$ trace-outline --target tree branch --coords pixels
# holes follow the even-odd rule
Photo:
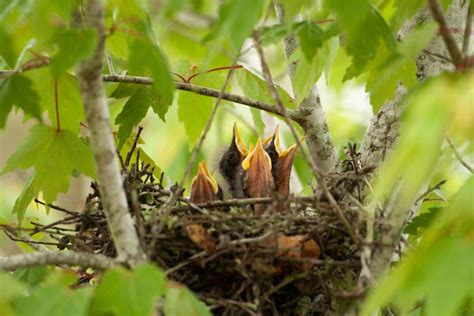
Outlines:
[[[439,31],[446,45],[446,47],[456,68],[462,67],[464,63],[462,53],[457,44],[455,40],[452,36],[441,7],[437,0],[428,0],[428,4],[434,19],[439,25]]]
[[[316,165],[322,170],[326,172],[334,170],[338,162],[338,155],[327,125],[324,111],[322,107],[317,89],[315,84],[307,97],[302,102],[292,118],[295,121],[301,126],[305,133],[305,138],[312,158]],[[297,42],[293,33],[284,39],[286,59],[289,60],[291,55],[297,47]],[[285,23],[285,14],[284,9],[279,1],[274,1],[274,5],[277,17],[279,23]],[[288,66],[292,83],[297,67],[297,62],[292,62]]]
[[[363,142],[362,149],[362,162],[377,167],[381,164],[397,140],[401,113],[404,109],[400,105],[406,93],[404,86],[399,86],[393,100],[385,104],[377,115],[373,118]],[[408,216],[416,212],[421,204],[417,204],[414,199],[411,207],[400,207],[398,202],[401,188],[404,184],[402,180],[394,187],[384,206],[384,225],[377,227],[379,238],[382,243],[392,247],[373,248],[372,259],[369,265],[372,275],[376,279],[380,278],[386,271],[390,265],[393,255],[400,240],[402,232]],[[417,69],[417,76],[419,81],[436,76],[445,71],[452,71],[456,69],[453,65],[445,60],[433,56],[422,51],[416,59]],[[450,29],[462,29],[466,17],[465,10],[467,6],[463,5],[461,0],[454,0],[450,6],[446,15],[447,19]],[[413,29],[421,23],[425,23],[433,19],[429,9],[423,9],[401,29],[399,34],[402,39]],[[443,56],[448,55],[444,32],[440,32],[432,41],[426,50]],[[456,44],[463,41],[463,35],[456,33],[451,35]],[[456,64],[455,57],[451,56],[451,60]]]
[[[244,96],[223,92],[221,96],[219,90],[182,82],[175,82],[176,89],[190,92],[215,98],[221,97],[221,99],[236,103],[242,104],[254,108],[266,111],[267,112],[281,116],[283,115],[279,109],[273,105]],[[102,80],[109,82],[116,82],[138,84],[151,85],[153,81],[150,77],[145,77],[121,75],[104,75]],[[289,117],[293,119],[296,118],[294,112],[288,111]]]
[[[271,113],[276,115],[283,116],[280,110],[274,105],[250,98],[245,96],[223,92],[221,98],[224,100],[244,105]],[[135,84],[152,85],[154,81],[150,77],[122,75],[116,74],[110,74],[108,75],[102,75],[103,81],[108,82],[126,83]],[[175,84],[175,88],[179,90],[186,91],[209,97],[218,98],[220,91],[218,90],[202,86],[176,81]],[[5,77],[48,66],[50,62],[48,58],[44,58],[39,61],[35,61],[25,64],[27,66],[12,70],[0,70],[0,78],[5,78]],[[302,113],[297,113],[294,111],[286,110],[288,117],[293,120],[300,119]]]
[[[81,62],[77,70],[81,94],[86,114],[86,118],[91,134],[91,145],[95,160],[104,208],[108,224],[118,256],[118,260],[133,266],[146,260],[146,256],[141,248],[135,228],[130,214],[119,168],[115,145],[110,122],[106,97],[103,86],[102,71],[104,58],[105,32],[103,0],[89,0],[86,5],[87,15],[87,20],[92,27],[96,29],[98,36],[97,46],[94,55],[89,59]]]
[[[472,31],[472,27],[473,11],[472,2],[470,2],[469,5],[467,12],[466,22],[464,32],[463,39],[462,52],[465,57],[468,55],[470,44]]]
[[[446,140],[453,153],[456,158],[461,164],[464,168],[465,168],[472,174],[474,173],[474,169],[464,160],[459,152],[456,147],[452,140],[449,136],[446,136]]]
[[[355,232],[349,221],[348,221],[339,205],[330,192],[326,184],[326,181],[322,174],[325,170],[320,170],[319,166],[314,164],[307,155],[301,143],[291,122],[286,115],[285,109],[278,93],[273,82],[269,67],[266,62],[263,50],[260,44],[258,36],[255,33],[254,38],[255,46],[257,50],[261,64],[262,71],[269,90],[270,90],[273,97],[276,103],[284,115],[285,122],[289,127],[302,153],[304,158],[310,165],[312,171],[323,191],[325,195],[328,199],[336,214],[347,230],[350,236],[356,244],[360,243],[361,239]]]
[[[4,257],[0,257],[0,270],[12,270],[20,268],[35,266],[54,265],[59,265],[78,266],[86,268],[90,267],[99,270],[106,270],[112,268],[118,264],[112,259],[99,254],[95,254],[76,252],[35,252],[33,253],[23,254]]]

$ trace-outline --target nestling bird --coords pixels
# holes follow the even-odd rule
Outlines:
[[[243,176],[243,186],[244,192],[247,197],[269,197],[272,195],[274,188],[274,181],[272,173],[272,162],[268,153],[264,150],[262,141],[259,137],[254,149],[253,147],[242,162]],[[257,215],[262,214],[266,206],[259,204],[255,204],[254,210]]]
[[[208,168],[204,160],[199,164],[197,176],[193,180],[191,186],[191,194],[190,198],[191,202],[198,204],[202,203],[211,202],[222,198],[222,193],[216,181],[209,172]],[[212,236],[205,228],[205,227],[199,224],[191,224],[183,226],[187,235],[195,245],[209,253],[215,253],[216,249],[216,244]]]
[[[277,126],[274,134],[263,141],[265,145],[265,150],[268,154],[272,163],[272,173],[274,181],[276,194],[281,198],[286,198],[289,194],[289,188],[291,172],[292,167],[295,155],[298,145],[296,144],[285,150],[282,150],[279,133],[279,126]]]
[[[191,194],[190,198],[191,202],[198,204],[201,203],[211,202],[222,198],[222,191],[214,178],[209,172],[208,168],[204,160],[199,164],[197,176],[193,180],[191,186]]]
[[[226,181],[228,185],[229,190],[234,198],[241,198],[245,197],[243,190],[242,181],[243,171],[241,165],[242,161],[244,160],[248,153],[248,152],[242,140],[238,129],[236,123],[234,123],[233,130],[233,137],[230,145],[227,151],[223,155],[219,163],[219,169],[223,177]]]

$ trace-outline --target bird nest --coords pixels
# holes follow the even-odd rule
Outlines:
[[[174,205],[166,205],[175,189],[163,186],[163,177],[155,179],[153,167],[141,162],[137,151],[134,163],[130,163],[131,152],[127,157],[122,170],[130,211],[142,246],[149,258],[165,271],[170,279],[185,284],[207,303],[215,314],[232,315],[262,314],[267,315],[327,315],[332,309],[336,300],[353,298],[355,286],[361,267],[359,245],[354,241],[343,222],[349,223],[356,233],[363,229],[355,202],[338,202],[338,207],[343,213],[338,215],[333,204],[329,203],[324,194],[306,197],[291,195],[283,200],[276,197],[262,198],[222,200],[199,204],[195,204],[181,194]],[[34,233],[45,232],[55,239],[57,248],[83,252],[97,253],[114,258],[116,254],[103,210],[99,187],[92,182],[92,193],[87,197],[84,212],[74,212],[55,206],[49,206],[66,213],[65,218],[48,225],[35,224]],[[350,158],[345,164],[350,167],[344,172],[333,176],[331,183],[349,192],[360,191],[358,180],[354,180],[354,166],[359,165]],[[266,211],[258,215],[253,211],[254,205],[266,203]]]

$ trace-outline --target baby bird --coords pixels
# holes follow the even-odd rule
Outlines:
[[[268,153],[264,150],[262,140],[259,138],[255,146],[248,154],[242,162],[243,176],[243,190],[246,197],[270,197],[274,189],[274,180],[272,174],[272,162]],[[261,204],[257,204],[254,206],[254,210],[257,215],[262,214],[265,209],[265,206]]]
[[[286,150],[282,150],[279,133],[279,126],[277,126],[274,134],[263,141],[265,145],[265,150],[268,154],[272,163],[272,174],[274,181],[276,194],[281,198],[286,198],[289,194],[289,188],[291,172],[292,167],[295,155],[298,145],[295,144]]]
[[[211,202],[222,198],[222,192],[213,176],[209,172],[208,168],[204,160],[199,164],[197,176],[193,180],[191,186],[191,194],[190,199],[192,203],[198,204],[202,203]]]
[[[209,172],[209,171],[204,160],[199,164],[197,176],[193,180],[191,186],[191,194],[190,198],[191,202],[197,204],[211,202],[217,200],[222,199],[222,193],[216,181]],[[189,224],[184,226],[184,230],[189,239],[197,246],[209,253],[215,253],[216,249],[216,244],[211,234],[207,231],[205,227],[199,224]]]
[[[228,184],[229,190],[234,198],[241,198],[245,197],[243,190],[243,186],[242,179],[243,171],[241,165],[242,161],[244,160],[248,153],[248,152],[242,140],[238,129],[236,123],[234,123],[233,128],[233,137],[230,145],[227,151],[223,155],[219,163],[219,169],[221,174]]]

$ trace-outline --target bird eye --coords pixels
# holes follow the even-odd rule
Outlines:
[[[238,157],[236,153],[237,152],[233,152],[233,151],[229,153],[228,158],[228,159],[230,163],[237,163],[238,161]]]

